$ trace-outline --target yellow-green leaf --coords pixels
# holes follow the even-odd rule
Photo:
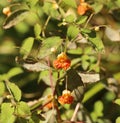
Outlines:
[[[4,94],[5,90],[5,87],[4,82],[0,82],[0,97]]]
[[[30,117],[31,114],[29,106],[26,104],[28,103],[26,103],[22,101],[18,103],[16,108],[15,112],[19,117],[23,117],[26,118]]]
[[[114,102],[120,106],[120,98],[119,98],[114,101]]]
[[[118,116],[115,123],[120,123],[120,115],[119,118]]]
[[[17,24],[25,18],[26,18],[26,17],[29,12],[27,9],[20,9],[18,10],[17,10],[11,14],[11,15],[7,17],[3,25],[3,28],[6,29],[7,29]]]
[[[74,0],[63,0],[64,3],[74,8],[78,7],[77,6],[76,1]]]
[[[73,25],[70,25],[68,28],[67,32],[67,36],[71,39],[75,38],[78,34],[79,32],[79,28]]]
[[[13,83],[9,82],[8,85],[16,101],[20,101],[21,97],[21,91],[18,87],[18,86]]]
[[[24,40],[22,45],[20,49],[20,53],[23,55],[28,55],[30,52],[32,48],[34,42],[34,38],[33,37],[29,37]]]
[[[10,105],[12,104],[10,103],[3,103],[1,106],[1,110],[0,119],[0,123],[14,123],[15,121],[15,116],[13,115],[14,111],[14,107]]]
[[[22,73],[24,71],[20,68],[18,67],[14,67],[16,68],[13,68],[10,70],[9,71],[7,74],[8,74],[8,78],[10,78]]]
[[[37,23],[36,25],[35,23],[34,29],[34,33],[36,38],[38,38],[40,36],[41,30],[41,26]]]
[[[85,23],[88,17],[86,16],[82,16],[78,17],[78,19],[76,21],[77,24],[81,24]]]

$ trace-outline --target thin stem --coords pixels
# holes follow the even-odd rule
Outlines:
[[[60,123],[61,123],[62,119],[61,118],[60,112],[58,106],[55,106],[55,108],[57,112],[57,122]]]
[[[54,102],[57,104],[53,107],[56,109],[57,113],[57,122],[60,123],[61,123],[62,119],[61,121],[61,117],[60,113],[57,103],[58,102]],[[59,81],[60,76],[60,72],[58,71],[57,77],[58,79],[56,85],[56,87]],[[55,95],[56,91],[56,89],[54,89],[54,93],[53,97]],[[58,101],[56,99],[55,99],[55,101]]]
[[[7,80],[5,80],[5,84],[7,89],[8,89],[9,92],[12,97],[11,100],[12,104],[16,105],[16,100],[15,102],[14,96],[8,85],[9,81]]]
[[[52,71],[50,67],[49,72],[50,83],[53,96],[54,94],[54,88],[52,76]],[[48,56],[47,60],[49,68],[50,66],[50,61]]]
[[[49,73],[50,81],[52,92],[53,95],[54,93],[54,88],[52,76],[52,72],[50,68],[49,70]]]
[[[74,111],[73,116],[72,115],[71,121],[74,121],[77,115],[77,113],[80,107],[80,103],[77,103],[77,104]]]
[[[51,17],[52,16],[48,16],[48,17],[43,27],[42,32],[42,36],[45,37],[45,30]]]
[[[66,38],[66,39],[64,50],[65,54],[67,50],[68,41],[69,42],[68,38]]]
[[[92,17],[93,17],[94,13],[92,13],[88,19],[84,27],[85,28],[86,28],[88,24]]]
[[[68,83],[67,85],[68,81],[68,76],[66,74],[66,79],[65,88],[67,91],[68,87]]]
[[[96,64],[98,67],[100,64],[101,58],[101,54],[99,52],[98,54],[98,60]]]

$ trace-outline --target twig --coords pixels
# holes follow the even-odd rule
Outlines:
[[[52,95],[54,95],[54,88],[53,81],[51,68],[50,68],[49,69],[49,75],[51,88],[52,92]],[[50,63],[49,57],[47,58],[48,66],[50,67]]]
[[[86,28],[88,24],[92,17],[93,17],[94,13],[92,13],[88,19],[84,27],[85,28]]]
[[[74,121],[77,115],[77,113],[80,107],[80,103],[77,103],[76,108],[75,106],[75,110],[71,119],[71,121]]]
[[[50,16],[49,15],[43,27],[42,32],[42,36],[45,37],[45,32],[44,32],[50,19],[52,17]]]

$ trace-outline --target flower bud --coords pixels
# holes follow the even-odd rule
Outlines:
[[[8,17],[11,13],[11,11],[9,7],[5,7],[4,9],[3,7],[3,14],[7,15]]]
[[[98,27],[97,25],[94,29],[95,31],[99,31],[100,29],[99,25]]]

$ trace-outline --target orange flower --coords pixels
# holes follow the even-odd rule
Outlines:
[[[44,108],[50,109],[54,107],[54,105],[52,101],[50,102],[44,106],[46,107]]]
[[[67,56],[63,51],[62,53],[58,55],[57,59],[53,61],[53,66],[57,69],[62,69],[67,70],[70,66],[71,62]]]
[[[66,90],[64,90],[62,94],[63,95],[58,97],[58,102],[63,105],[64,104],[69,104],[73,103],[74,99],[74,97],[72,96],[70,91]]]
[[[84,2],[81,2],[78,7],[77,10],[78,14],[80,15],[84,15],[87,11],[91,9],[91,8],[88,3]]]
[[[11,13],[11,11],[9,7],[5,7],[4,9],[3,7],[3,14],[7,15],[8,17]]]
[[[53,64],[54,68],[58,69],[62,69],[62,65],[59,61],[58,59],[57,59],[53,61]]]

